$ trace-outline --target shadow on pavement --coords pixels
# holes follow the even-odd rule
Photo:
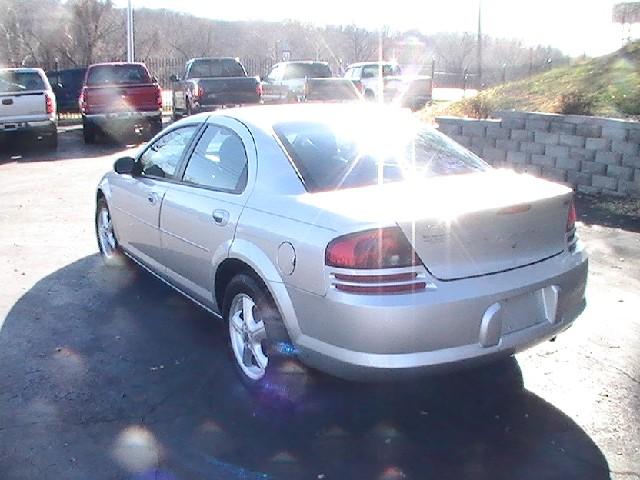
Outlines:
[[[0,145],[0,163],[19,162],[54,162],[72,159],[101,157],[105,155],[110,155],[142,143],[142,137],[130,135],[117,141],[104,138],[99,139],[95,144],[85,145],[82,136],[82,129],[66,129],[59,133],[59,144],[57,149],[48,149],[31,135],[16,135],[6,138]]]
[[[631,232],[640,233],[640,199],[635,199],[627,197],[619,198],[604,196],[592,196],[576,194],[576,207],[579,220],[588,225],[598,225],[611,228],[618,228]]]
[[[259,393],[249,393],[241,383],[228,356],[225,326],[149,275],[133,267],[109,270],[96,255],[75,262],[42,279],[13,306],[0,330],[0,470],[2,478],[129,479],[265,479],[269,478],[360,479],[608,479],[608,462],[587,434],[561,411],[524,389],[518,363],[512,359],[487,367],[400,384],[368,385],[349,383],[291,368],[284,382]]]

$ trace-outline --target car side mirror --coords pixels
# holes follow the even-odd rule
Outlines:
[[[173,82],[178,82],[180,81],[180,77],[174,74],[170,76],[170,81]]]
[[[124,175],[132,175],[134,171],[136,162],[134,158],[130,157],[123,157],[116,160],[114,164],[114,171],[119,174]]]

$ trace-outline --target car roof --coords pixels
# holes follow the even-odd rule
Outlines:
[[[353,122],[362,119],[368,121],[373,117],[388,118],[412,118],[409,110],[393,106],[368,103],[314,103],[278,105],[261,105],[219,110],[208,118],[214,119],[218,116],[226,116],[234,118],[246,124],[250,124],[266,131],[272,130],[274,124],[301,121],[311,121],[330,122],[334,117],[343,120],[353,118]]]
[[[142,62],[101,62],[99,63],[95,63],[88,66],[87,68],[90,68],[100,66],[118,66],[133,65],[137,65],[142,66],[146,68],[146,65]]]
[[[239,61],[239,58],[226,56],[227,57],[199,57],[191,58],[188,62],[200,61],[205,60],[212,60],[219,61],[226,60]]]
[[[43,71],[41,68],[31,67],[11,67],[9,68],[0,68],[0,71],[22,72],[34,72],[43,73]]]
[[[390,65],[395,66],[399,64],[397,62],[385,61],[371,61],[369,62],[358,62],[348,65],[348,67],[347,68],[364,66],[369,65]]]
[[[313,64],[328,65],[328,62],[321,61],[307,60],[296,60],[294,61],[287,61],[277,63],[279,64]]]

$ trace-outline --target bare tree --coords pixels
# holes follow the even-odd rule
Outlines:
[[[434,35],[434,50],[437,64],[442,66],[444,70],[452,72],[461,72],[466,68],[470,67],[473,61],[476,47],[476,40],[475,35],[468,33],[443,33]]]
[[[115,10],[111,0],[71,0],[68,7],[70,15],[69,20],[69,26],[65,35],[67,42],[61,50],[73,63],[81,65],[88,65],[99,59],[111,59],[123,57],[124,48],[124,12]]]

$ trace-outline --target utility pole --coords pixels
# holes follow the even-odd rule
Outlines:
[[[131,62],[135,61],[135,53],[134,30],[134,20],[132,4],[132,0],[128,0],[127,13],[127,61]]]
[[[478,89],[481,89],[483,81],[482,80],[483,75],[482,68],[482,0],[479,0],[478,7],[478,12],[477,49],[477,61],[478,83]]]

